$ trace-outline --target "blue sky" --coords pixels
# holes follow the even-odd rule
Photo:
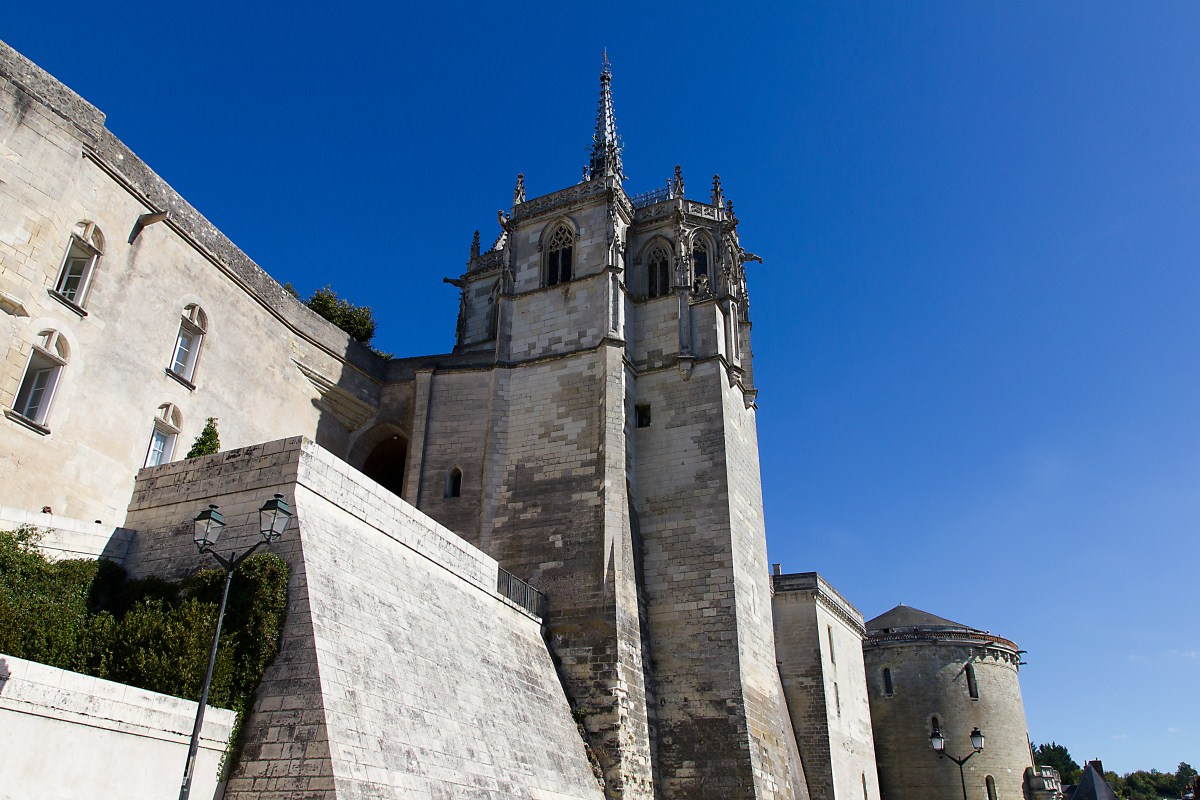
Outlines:
[[[1065,743],[1077,760],[1098,757],[1118,772],[1199,763],[1200,372],[1196,369],[1200,289],[1200,5],[1180,3],[813,3],[773,6],[696,3],[565,7],[540,3],[450,7],[292,4],[265,11],[223,4],[109,7],[67,3],[6,8],[0,36],[108,114],[108,126],[272,275],[307,292],[326,283],[381,317],[377,346],[404,356],[450,349],[458,297],[440,278],[461,273],[475,228],[489,242],[520,170],[533,197],[577,181],[594,125],[600,51],[607,46],[631,194],[660,186],[681,163],[691,196],[705,199],[717,171],[741,218],[742,244],[766,260],[749,274],[770,557],[789,571],[820,570],[870,618],[901,602],[1012,638],[1029,652],[1021,675],[1031,737]]]

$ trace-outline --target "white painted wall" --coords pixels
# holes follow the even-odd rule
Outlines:
[[[196,709],[193,702],[0,654],[0,800],[105,800],[163,800],[178,796]],[[216,796],[218,767],[234,722],[235,712],[208,707],[190,796],[196,800],[210,800]]]

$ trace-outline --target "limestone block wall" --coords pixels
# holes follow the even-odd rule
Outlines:
[[[149,470],[141,475],[129,519],[140,529],[127,561],[133,574],[179,574],[203,565],[190,542],[190,519],[205,502],[219,503],[229,525],[221,548],[239,549],[257,539],[257,505],[278,490],[294,504],[295,520],[273,548],[292,565],[288,614],[280,655],[267,671],[248,722],[245,754],[226,791],[229,800],[304,798],[601,798],[601,792],[540,631],[539,620],[496,593],[497,562],[306,439],[290,439]]]
[[[0,800],[74,800],[81,797],[118,800],[157,800],[178,795],[196,712],[196,703],[0,654],[0,779]],[[192,783],[191,797],[212,798],[217,791],[219,766],[234,723],[234,711],[207,708]]]
[[[773,610],[776,648],[780,674],[812,800],[880,800],[862,650],[863,622],[861,614],[815,572],[774,576]]]
[[[379,359],[291,297],[104,128],[104,115],[0,42],[0,158],[6,166],[0,189],[0,372],[0,472],[15,477],[6,483],[4,503],[36,511],[49,505],[56,514],[120,525],[137,470],[144,464],[159,406],[171,403],[181,415],[173,456],[181,458],[210,415],[219,418],[222,443],[230,448],[291,434],[311,435],[343,455],[349,436],[377,404]],[[48,412],[41,426],[25,424],[11,412],[34,345],[43,331],[58,331],[66,356]],[[53,294],[63,262],[80,222],[93,224],[102,253],[91,271],[87,292],[71,303]],[[193,373],[181,382],[168,375],[184,308],[198,304],[208,320]],[[159,212],[168,216],[132,234],[141,215]]]
[[[650,797],[652,765],[632,544],[625,489],[624,414],[624,367],[619,346],[606,346],[574,355],[497,370],[493,402],[505,409],[494,418],[489,434],[487,480],[494,497],[485,497],[480,542],[504,567],[527,578],[549,597],[548,632],[577,712],[584,716],[590,742],[602,765],[610,795]]]
[[[808,797],[775,665],[761,504],[754,508],[759,470],[752,418],[747,419],[740,392],[726,400],[727,381],[719,361],[705,361],[685,382],[674,368],[646,373],[636,378],[636,403],[650,405],[651,425],[633,430],[634,486],[643,551],[643,571],[655,687],[661,796]],[[731,418],[736,399],[740,421]]]
[[[1026,723],[1019,686],[1015,646],[989,647],[987,635],[979,638],[913,634],[892,639],[868,638],[864,651],[882,800],[956,800],[962,793],[958,767],[932,750],[929,743],[932,718],[936,716],[947,742],[946,751],[961,758],[971,752],[969,734],[976,725],[986,736],[985,749],[964,765],[969,796],[986,798],[986,777],[993,777],[1001,800],[1023,797],[1023,773],[1030,764]],[[972,665],[978,685],[978,699],[971,699],[966,674],[966,665]],[[883,675],[884,668],[891,671],[893,693],[888,697]]]

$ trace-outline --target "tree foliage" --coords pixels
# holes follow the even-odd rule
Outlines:
[[[1067,747],[1052,741],[1051,743],[1035,745],[1034,750],[1034,758],[1037,764],[1052,767],[1058,771],[1063,782],[1067,784],[1077,784],[1082,772],[1080,765],[1071,757]]]
[[[339,297],[328,285],[315,291],[305,302],[308,307],[343,330],[357,341],[368,344],[374,336],[376,325],[371,306],[359,306]]]
[[[1160,800],[1164,798],[1179,798],[1197,775],[1197,771],[1185,762],[1181,762],[1174,774],[1160,772],[1156,770],[1141,770],[1121,775],[1107,770],[1103,776],[1116,795],[1124,800]],[[1036,764],[1054,767],[1059,772],[1064,784],[1078,784],[1083,771],[1071,756],[1065,746],[1052,742],[1033,747]]]
[[[208,417],[205,426],[194,442],[187,455],[188,459],[213,454],[220,452],[220,444],[216,417]]]

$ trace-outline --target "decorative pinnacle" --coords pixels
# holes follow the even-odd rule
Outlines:
[[[677,164],[675,167],[674,177],[671,184],[671,193],[673,197],[678,197],[680,198],[684,196],[684,179],[683,181],[681,166]]]
[[[523,173],[518,173],[516,185],[514,192],[514,200],[513,205],[515,206],[525,202],[525,186]]]
[[[472,258],[479,257],[481,248],[480,237],[480,231],[476,230],[474,233],[470,253]]]
[[[711,199],[711,205],[718,207],[723,206],[723,193],[719,174],[715,174],[713,177],[713,183]]]
[[[621,144],[617,134],[611,89],[611,71],[605,49],[601,77],[601,90],[596,129],[594,136],[589,168],[592,177],[613,175],[620,180],[625,180],[621,158]]]

